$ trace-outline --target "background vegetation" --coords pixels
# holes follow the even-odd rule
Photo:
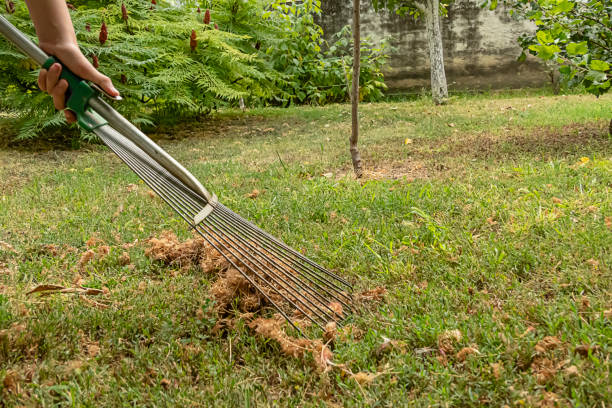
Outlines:
[[[332,44],[325,43],[321,29],[314,21],[314,15],[320,12],[319,1],[311,0],[294,5],[258,0],[221,0],[213,2],[182,2],[127,0],[123,1],[74,1],[71,14],[81,47],[85,55],[96,61],[100,70],[111,77],[125,98],[116,108],[137,124],[146,126],[202,116],[221,106],[236,106],[242,97],[248,106],[263,105],[320,104],[347,100],[351,64],[349,37],[346,30],[338,34]],[[36,79],[38,68],[1,38],[0,46],[0,108],[15,115],[20,138],[30,138],[63,125],[63,118],[54,112],[49,99],[37,90]],[[375,45],[366,41],[363,46],[362,67],[362,100],[379,100],[385,87],[381,70],[387,54],[385,44]],[[18,0],[7,15],[13,24],[33,37],[34,31],[24,3]],[[101,37],[102,23],[107,34]]]

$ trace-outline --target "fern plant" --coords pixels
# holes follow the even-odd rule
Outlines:
[[[202,12],[198,13],[197,8],[186,2],[178,5],[160,0],[155,4],[142,0],[126,0],[113,2],[92,1],[72,3],[77,8],[70,13],[83,54],[99,63],[99,70],[110,77],[124,98],[123,102],[116,104],[118,110],[138,125],[151,125],[155,119],[183,118],[204,113],[217,106],[251,95],[269,99],[274,93],[279,75],[263,60],[244,45],[251,40],[250,36],[215,28],[223,25],[223,19],[204,25]],[[0,94],[3,107],[18,114],[19,128],[18,138],[34,137],[45,130],[63,125],[62,116],[55,113],[49,100],[37,90],[36,81],[38,69],[2,39],[0,43],[0,87]],[[9,20],[23,31],[34,37],[34,29],[30,21],[25,4],[17,2],[14,13],[7,16]],[[103,42],[99,36],[103,22],[108,34]],[[226,15],[213,9],[211,15],[222,17]],[[224,7],[226,2],[220,2],[216,7]]]

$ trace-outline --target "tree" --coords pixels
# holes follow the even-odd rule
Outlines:
[[[377,11],[384,9],[391,11],[403,16],[409,15],[415,18],[423,16],[426,27],[428,40],[430,59],[431,88],[433,100],[437,104],[444,103],[448,95],[447,83],[444,66],[443,47],[440,19],[440,15],[446,15],[448,6],[452,0],[372,0],[372,4]]]
[[[360,79],[360,48],[361,44],[360,37],[360,0],[353,0],[353,66],[352,89],[351,95],[352,109],[352,131],[350,141],[350,151],[355,174],[358,179],[363,175],[362,162],[358,148],[359,126],[358,106],[360,97],[359,83]]]
[[[527,52],[549,63],[556,63],[562,79],[569,85],[582,85],[588,93],[599,96],[609,91],[611,83],[612,49],[612,2],[599,0],[504,0],[504,4],[510,8],[510,14],[519,18],[527,18],[537,25],[536,33],[520,36],[519,41],[524,50],[519,59],[524,61]],[[494,9],[498,4],[494,1],[490,6]],[[612,121],[610,121],[610,132],[612,135]]]

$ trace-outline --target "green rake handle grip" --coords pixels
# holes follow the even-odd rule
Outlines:
[[[97,128],[106,125],[106,121],[89,107],[89,99],[99,96],[99,92],[91,87],[88,82],[77,76],[73,73],[63,64],[53,56],[50,56],[42,65],[43,68],[48,70],[54,63],[58,63],[63,67],[59,78],[66,80],[68,84],[66,107],[75,113],[79,125],[84,129],[88,131],[92,131]]]

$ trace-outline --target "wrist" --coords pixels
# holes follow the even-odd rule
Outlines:
[[[38,46],[49,55],[58,56],[66,53],[72,51],[79,50],[79,46],[75,42],[68,40],[64,41],[52,42],[45,42],[41,41]]]

